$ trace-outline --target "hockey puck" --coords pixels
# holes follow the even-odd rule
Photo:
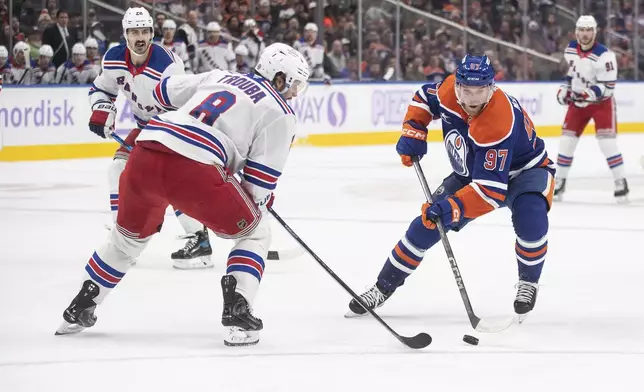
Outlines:
[[[279,255],[278,251],[269,251],[267,257],[268,260],[279,260]]]
[[[463,337],[463,341],[471,345],[478,345],[479,341],[479,339],[470,335],[464,335]]]

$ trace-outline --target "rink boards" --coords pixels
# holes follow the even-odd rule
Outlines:
[[[70,87],[6,87],[0,95],[0,161],[8,161],[106,157],[113,155],[116,146],[114,142],[101,140],[86,128],[90,112],[87,96],[88,86]],[[297,144],[316,146],[348,146],[389,144],[397,141],[400,126],[408,104],[414,93],[421,85],[417,83],[342,83],[329,86],[318,84],[309,86],[305,94],[291,103],[299,123]],[[558,104],[555,98],[559,83],[543,83],[498,83],[504,90],[518,99],[535,123],[539,135],[544,137],[559,135],[566,108]],[[643,84],[620,82],[616,88],[618,131],[622,133],[644,132],[644,110],[636,110],[644,106],[643,99],[637,90]],[[118,113],[116,123],[117,133],[123,136],[136,126],[129,103],[120,94],[116,102]],[[440,123],[436,121],[430,125],[430,140],[437,141],[441,140]],[[595,132],[592,123],[587,132]]]

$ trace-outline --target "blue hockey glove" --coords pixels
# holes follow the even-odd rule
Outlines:
[[[436,223],[440,219],[446,229],[450,229],[455,224],[461,220],[463,207],[462,203],[457,197],[448,197],[436,203],[424,203],[421,209],[422,213],[422,222],[424,226],[431,230],[436,229]]]
[[[402,163],[406,166],[413,166],[412,157],[418,157],[419,161],[427,152],[427,128],[412,120],[403,123],[403,127],[402,134],[397,143],[396,148],[397,153],[401,156]]]

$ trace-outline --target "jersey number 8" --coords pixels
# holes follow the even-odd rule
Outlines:
[[[190,111],[190,115],[208,126],[212,126],[219,117],[222,114],[231,108],[236,102],[236,96],[228,91],[219,91],[209,95],[197,106]]]

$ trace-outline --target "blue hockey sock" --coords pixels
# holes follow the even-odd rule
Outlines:
[[[538,283],[547,253],[548,239],[548,215],[547,202],[541,195],[534,193],[527,193],[519,196],[514,202],[512,209],[512,219],[516,235],[517,235],[515,248],[518,265],[518,269],[519,279],[527,282]]]

